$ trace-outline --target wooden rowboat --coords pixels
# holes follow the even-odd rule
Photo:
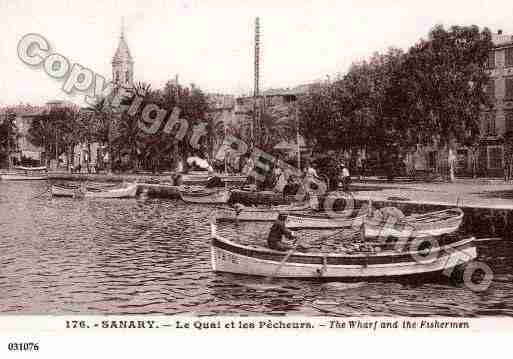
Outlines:
[[[47,180],[46,167],[22,167],[20,166],[8,171],[4,173],[0,173],[0,180],[13,181],[38,180]]]
[[[223,204],[228,202],[230,198],[231,193],[229,190],[221,189],[202,189],[198,190],[179,190],[180,196],[183,201],[189,203],[217,204]]]
[[[59,197],[77,197],[81,195],[80,190],[81,190],[80,186],[76,185],[55,184],[51,186],[51,192],[52,196]]]
[[[337,217],[331,217],[325,214],[321,215],[311,214],[289,214],[284,224],[289,228],[318,229],[342,228],[349,227],[358,228],[362,225],[365,215],[360,214],[343,216],[339,214]]]
[[[279,212],[294,213],[301,213],[310,209],[310,203],[301,203],[294,205],[283,205],[267,207],[251,207],[241,206],[236,208],[222,207],[216,208],[216,219],[220,221],[274,221],[277,219]]]
[[[269,249],[263,247],[242,245],[223,238],[217,234],[215,225],[211,223],[211,264],[214,271],[249,275],[278,277],[285,278],[330,278],[337,279],[390,277],[425,274],[443,271],[468,262],[476,258],[477,254],[476,248],[473,243],[474,237],[466,238],[430,249],[428,254],[424,251],[396,251],[392,250],[377,252],[343,253],[322,253],[282,252]]]
[[[132,198],[136,197],[138,188],[137,184],[129,184],[123,187],[115,188],[106,188],[106,189],[90,187],[82,188],[78,186],[68,185],[52,185],[51,190],[52,196],[61,197],[95,198]]]
[[[210,173],[206,171],[192,171],[187,174],[181,175],[180,180],[181,184],[186,185],[192,186],[197,185],[206,185],[209,180],[210,179],[215,176],[221,178],[222,182],[229,186],[239,186],[245,183],[247,179],[246,175],[229,174],[215,173]]]
[[[23,174],[11,173],[7,173],[5,174],[0,174],[0,178],[1,180],[12,181],[18,181],[37,180],[47,180],[47,176],[46,175],[34,174]]]
[[[369,216],[364,219],[364,231],[366,237],[405,237],[438,236],[447,233],[451,233],[457,230],[460,226],[462,222],[464,214],[460,208],[452,208],[452,209],[413,215],[398,219],[389,217],[384,219]]]

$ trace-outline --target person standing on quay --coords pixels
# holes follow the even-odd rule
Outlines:
[[[359,150],[357,155],[356,162],[356,166],[358,174],[358,180],[361,180],[364,175],[364,160],[363,155]]]
[[[347,167],[346,167],[344,163],[342,163],[341,166],[341,180],[344,193],[345,191],[346,193],[349,189],[349,184],[351,180],[349,171]]]

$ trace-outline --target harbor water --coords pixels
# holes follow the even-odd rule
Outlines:
[[[486,291],[474,292],[441,276],[437,279],[408,281],[398,280],[343,283],[278,279],[264,285],[262,278],[211,272],[208,219],[214,207],[186,204],[181,201],[144,198],[122,200],[110,199],[81,200],[49,197],[46,181],[22,182],[0,182],[0,314],[172,314],[195,315],[330,315],[349,316],[362,315],[385,316],[478,316],[513,315],[513,245],[508,240],[478,243],[478,259],[489,265],[494,274],[491,286]],[[262,242],[270,224],[220,225],[219,232],[231,237],[250,237]]]

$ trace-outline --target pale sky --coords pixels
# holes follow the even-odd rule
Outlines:
[[[121,17],[125,17],[125,37],[134,60],[135,81],[145,81],[157,89],[178,73],[181,84],[194,83],[207,92],[219,92],[233,94],[250,93],[253,87],[253,49],[255,16],[259,16],[261,25],[261,88],[289,87],[345,73],[352,62],[367,58],[375,51],[381,52],[392,46],[406,49],[429,32],[435,24],[488,26],[494,32],[500,29],[513,34],[513,1],[472,1],[432,0],[417,3],[411,0],[385,1],[358,0],[354,1],[258,0],[254,1],[216,0],[147,0],[111,1],[99,0],[77,1],[34,1],[0,0],[0,106],[20,103],[43,104],[47,101],[57,99],[69,100],[82,104],[83,95],[69,96],[61,90],[62,82],[51,78],[40,68],[30,68],[17,57],[17,44],[26,33],[42,34],[50,43],[53,51],[66,56],[71,62],[85,66],[111,79],[111,59],[117,47],[121,25]]]

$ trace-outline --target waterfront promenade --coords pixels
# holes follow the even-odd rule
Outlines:
[[[382,179],[370,177],[360,181],[354,178],[350,188],[357,200],[368,200],[384,202],[388,201],[421,204],[451,206],[457,205],[466,207],[513,210],[513,182],[509,183],[499,179],[457,179],[454,183],[440,182],[424,182],[399,179],[390,182]],[[160,184],[167,186],[173,183],[173,173],[157,174],[115,174],[111,175],[103,174],[70,174],[66,172],[50,172],[48,178],[58,180],[82,180],[104,182],[134,182],[151,184],[156,188]]]
[[[504,209],[513,209],[513,182],[508,183],[502,180],[496,179],[457,179],[454,183],[440,182],[418,182],[396,181],[391,182],[374,180],[355,181],[351,187],[354,192],[356,198],[360,200],[387,201],[396,201],[427,204],[452,206],[456,205],[477,208]]]

